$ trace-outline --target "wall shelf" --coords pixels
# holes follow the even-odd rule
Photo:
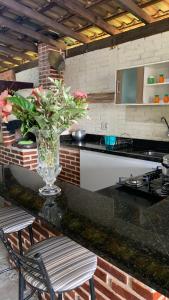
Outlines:
[[[128,106],[169,106],[169,103],[121,103],[117,105]]]
[[[115,104],[122,104],[130,106],[134,105],[151,106],[169,106],[169,103],[163,103],[161,100],[161,103],[155,103],[153,102],[155,95],[159,95],[159,99],[163,100],[164,96],[169,94],[169,81],[166,81],[162,83],[157,82],[160,74],[164,74],[164,77],[168,80],[169,78],[169,61],[162,61],[162,62],[144,65],[135,67],[131,67],[127,69],[123,69],[117,70],[116,77],[116,87]],[[150,76],[154,76],[156,83],[150,84],[147,81]]]
[[[145,84],[146,87],[154,86],[158,86],[169,85],[169,82],[165,82],[163,83],[159,83],[149,84]]]

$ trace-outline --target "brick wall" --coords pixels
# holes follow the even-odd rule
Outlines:
[[[2,126],[2,131],[3,143],[0,147],[0,164],[15,164],[20,166],[25,167],[31,170],[36,170],[37,166],[37,149],[22,149],[15,147],[12,146],[12,142],[13,144],[15,140],[15,135],[10,133],[7,129],[5,125]],[[62,165],[62,169],[61,173],[58,177],[62,180],[76,185],[80,185],[80,151],[79,149],[60,147],[60,164]]]
[[[42,84],[44,88],[48,88],[50,86],[50,82],[48,78],[49,77],[57,79],[63,79],[63,73],[58,73],[55,69],[50,66],[48,58],[49,53],[52,49],[54,51],[58,51],[53,47],[42,43],[43,44],[39,44],[38,49],[38,57],[39,75],[39,82],[41,86]]]
[[[140,39],[119,45],[111,49],[109,48],[98,50],[81,55],[66,59],[66,69],[64,75],[66,85],[71,86],[72,90],[80,89],[88,93],[99,93],[115,91],[115,74],[117,69],[122,68],[126,68],[154,62],[169,60],[169,53],[168,49],[169,39],[169,31],[164,33]],[[124,136],[129,135],[134,138],[140,138],[160,140],[168,140],[166,126],[160,120],[162,115],[168,118],[169,112],[169,107],[156,106],[142,107],[138,106],[130,107],[121,106],[110,104],[89,104],[89,112],[90,120],[82,120],[80,123],[80,127],[86,129],[87,133],[100,134],[111,134],[119,136]],[[107,130],[104,130],[100,123],[107,123]]]
[[[98,256],[98,265],[95,274],[94,278],[95,282],[96,300],[169,300],[168,298],[162,295],[156,291],[145,285],[120,269],[106,261],[106,260]],[[48,238],[52,236],[58,236],[62,233],[50,229],[41,219],[36,219],[33,228],[34,238],[35,242],[41,241]],[[64,300],[90,300],[89,285],[87,281],[86,283],[79,287],[75,290],[65,294]],[[23,236],[23,247],[25,251],[29,249],[30,245],[28,231],[24,229]],[[18,252],[18,242],[17,233],[9,235],[9,240],[13,248]],[[44,300],[50,300],[48,294],[44,294],[43,297]],[[5,205],[11,205],[6,200]]]
[[[61,148],[60,151],[60,163],[62,166],[62,171],[59,177],[61,179],[67,182],[69,182],[76,185],[80,185],[80,151],[79,149],[65,148]]]

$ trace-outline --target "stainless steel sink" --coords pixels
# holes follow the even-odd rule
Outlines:
[[[143,155],[149,156],[162,158],[163,156],[167,154],[167,153],[160,152],[149,150],[145,151],[140,151],[139,153]]]

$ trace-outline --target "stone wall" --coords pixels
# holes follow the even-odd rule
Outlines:
[[[98,50],[74,57],[66,59],[66,70],[64,75],[66,84],[72,87],[72,90],[80,89],[88,93],[92,93],[115,92],[115,74],[117,69],[162,61],[169,60],[169,53],[168,49],[169,41],[169,31],[164,33],[155,35],[119,45],[111,49],[109,48]],[[169,119],[169,106],[162,107],[158,106],[140,106],[128,107],[115,105],[112,103],[102,104],[91,104],[89,107],[89,112],[90,120],[84,120],[80,122],[80,127],[84,128],[88,133],[105,134],[110,134],[120,136],[129,136],[137,138],[141,138],[159,140],[169,140],[167,136],[167,130],[165,124],[161,124],[161,116],[164,116]],[[107,129],[103,129],[102,123],[107,123]]]

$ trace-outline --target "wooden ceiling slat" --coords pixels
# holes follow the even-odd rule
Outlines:
[[[111,35],[113,35],[119,33],[119,30],[105,22],[105,21],[93,12],[89,10],[85,9],[85,7],[79,3],[78,3],[73,0],[55,0],[58,4],[62,6],[63,5],[71,11],[81,16],[87,20],[94,24],[107,33]]]
[[[69,36],[83,43],[86,43],[90,41],[87,37],[80,33],[77,33],[73,31],[69,28],[61,24],[56,21],[52,20],[46,16],[38,12],[33,10],[26,6],[19,3],[14,0],[7,0],[9,1],[4,0],[0,0],[0,4],[1,4],[7,7],[13,11],[17,12],[19,15],[22,11],[22,14],[41,23],[42,24],[52,29],[56,32],[56,31],[61,33],[67,36]]]
[[[19,65],[20,64],[19,60],[17,60],[13,58],[11,58],[0,53],[0,60],[2,60],[7,61],[13,64]]]
[[[14,31],[21,33],[30,37],[33,39],[35,39],[38,41],[54,46],[59,49],[64,49],[66,48],[64,42],[58,42],[42,34],[32,30],[27,27],[22,26],[14,21],[11,20],[7,18],[0,16],[0,25],[3,26],[4,26]]]
[[[8,55],[8,56],[15,57],[19,57],[25,60],[32,60],[32,57],[29,55],[19,51],[14,51],[16,50],[11,49],[8,47],[0,45],[0,52],[1,52]]]
[[[29,51],[37,52],[37,48],[35,44],[33,43],[28,42],[24,40],[25,41],[20,41],[10,35],[6,33],[0,33],[0,43],[2,43],[6,45],[10,45],[15,47],[19,49],[23,49]]]
[[[146,23],[151,23],[153,22],[153,18],[150,16],[144,11],[136,4],[135,3],[133,0],[116,0],[116,2],[120,4],[123,8],[130,12],[141,20]]]
[[[66,55],[67,58],[82,54],[100,49],[104,49],[105,48],[110,47],[114,48],[117,45],[142,38],[154,35],[160,33],[165,32],[169,30],[169,24],[168,19],[164,19],[159,21],[148,24],[146,26],[142,26],[138,28],[124,32],[121,33],[112,37],[112,36],[98,40],[96,40],[91,43],[87,45],[83,45],[69,49],[67,50]]]

